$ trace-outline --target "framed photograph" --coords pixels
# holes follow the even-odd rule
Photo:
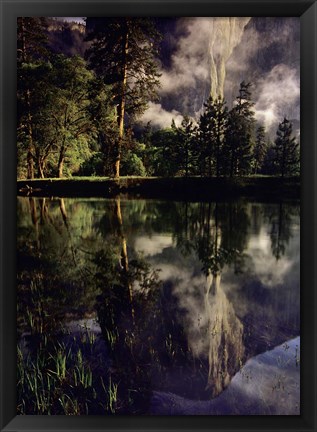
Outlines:
[[[265,431],[316,431],[316,143],[316,98],[317,6],[315,1],[157,1],[96,1],[38,2],[1,0],[1,266],[1,431],[101,431],[254,430]]]

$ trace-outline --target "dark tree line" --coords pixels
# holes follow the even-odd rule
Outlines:
[[[188,116],[184,116],[180,125],[176,126],[174,120],[170,128],[151,132],[149,124],[142,138],[152,153],[152,159],[145,161],[147,171],[153,175],[165,175],[169,176],[180,175],[187,176],[218,177],[222,176],[229,177],[261,174],[266,175],[290,176],[299,174],[299,144],[293,136],[292,125],[286,118],[279,124],[274,143],[270,142],[264,127],[257,124],[254,115],[250,83],[242,82],[233,107],[229,110],[224,99],[213,100],[210,96],[204,104],[204,109],[197,123]]]
[[[159,83],[158,62],[158,47],[161,36],[157,31],[153,21],[148,18],[87,18],[85,59],[79,56],[67,56],[57,53],[49,44],[49,21],[45,18],[19,18],[17,31],[18,113],[18,177],[35,178],[87,175],[111,176],[130,175],[228,177],[263,174],[286,176],[299,174],[299,144],[293,136],[292,125],[286,117],[279,125],[274,143],[269,142],[264,128],[255,121],[250,83],[242,82],[232,108],[228,108],[224,100],[207,98],[198,122],[184,114],[183,120],[178,127],[173,120],[170,129],[153,130],[149,123],[137,140],[134,134],[134,127],[139,116],[146,110],[148,102],[156,100]]]

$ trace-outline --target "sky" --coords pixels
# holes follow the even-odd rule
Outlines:
[[[236,272],[233,265],[226,264],[221,272],[216,291],[211,302],[206,302],[206,289],[210,282],[201,270],[202,264],[195,253],[184,256],[176,246],[174,237],[168,233],[161,234],[141,235],[135,238],[133,248],[143,254],[145,260],[149,260],[153,266],[159,269],[159,277],[167,286],[171,286],[173,294],[177,299],[177,303],[184,314],[187,335],[194,354],[200,355],[204,354],[208,355],[209,344],[206,338],[198,339],[199,330],[218,317],[222,325],[235,340],[235,346],[239,349],[239,325],[237,317],[242,321],[253,314],[258,317],[259,323],[268,320],[274,329],[283,328],[287,321],[289,328],[296,327],[299,314],[298,304],[299,298],[299,251],[300,233],[298,217],[294,217],[291,227],[291,236],[283,254],[278,261],[272,254],[271,240],[269,234],[271,226],[264,220],[258,232],[251,231],[244,251],[245,269],[241,274]],[[283,334],[279,335],[271,333],[271,338],[283,338]]]
[[[148,109],[140,120],[144,124],[150,121],[153,127],[169,127],[173,119],[179,125],[185,113],[198,120],[203,108],[203,104],[209,95],[224,97],[230,110],[238,93],[239,85],[242,81],[251,82],[252,98],[254,102],[255,118],[271,135],[275,134],[278,124],[286,117],[292,121],[294,133],[299,136],[300,128],[300,31],[299,18],[267,17],[193,17],[195,18],[160,18],[164,41],[162,48],[160,70],[161,76],[158,102],[150,102]],[[63,18],[68,21],[84,22],[82,17]]]
[[[80,24],[85,24],[84,17],[62,17],[60,18],[64,20],[64,21],[73,22],[82,23]],[[59,17],[54,17],[57,18]]]
[[[174,48],[169,68],[162,68],[160,96],[162,100],[158,103],[151,103],[148,110],[143,117],[144,122],[150,121],[160,127],[168,127],[173,119],[179,123],[184,112],[198,118],[203,104],[209,94],[224,96],[230,109],[238,91],[240,81],[252,82],[252,94],[255,104],[254,109],[256,118],[268,131],[277,129],[278,124],[285,116],[295,121],[295,127],[299,130],[300,77],[299,24],[298,18],[245,18],[187,18],[179,19],[174,37]],[[172,104],[171,99],[178,102]]]

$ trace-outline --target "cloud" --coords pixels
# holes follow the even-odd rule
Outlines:
[[[163,111],[159,111],[164,115],[163,125],[166,126],[175,116],[188,115],[192,116],[200,110],[210,91],[210,60],[208,54],[208,46],[209,46],[211,18],[201,18],[182,18],[178,19],[172,40],[172,53],[170,58],[165,60],[160,71],[161,75],[160,81],[161,85],[159,92],[161,103],[161,107]],[[153,105],[152,110],[155,117],[160,106],[157,106],[153,112]],[[153,123],[160,124],[154,116]],[[151,111],[147,114],[147,118],[150,117]]]
[[[270,135],[276,131],[278,123],[282,121],[284,116],[299,120],[299,107],[300,75],[299,71],[300,57],[299,19],[292,17],[285,18],[277,17],[253,17],[245,29],[241,42],[234,50],[226,65],[227,69],[225,88],[225,96],[230,108],[237,95],[240,82],[244,81],[252,83],[252,98],[256,105],[256,119],[265,126]]]
[[[69,22],[74,22],[85,25],[86,24],[85,21],[84,17],[58,17],[58,19]]]
[[[232,22],[229,18],[205,17],[189,18],[178,18],[170,39],[170,57],[162,62],[161,73],[160,104],[151,103],[148,110],[142,118],[142,124],[151,121],[156,127],[169,127],[173,118],[177,121],[185,114],[198,118],[202,108],[212,89],[212,74],[215,88],[220,88],[225,77],[224,95],[230,109],[238,93],[239,84],[244,80],[253,83],[252,96],[255,103],[256,119],[265,126],[269,133],[275,132],[279,122],[286,116],[292,119],[299,119],[299,20],[295,18],[266,18],[260,17],[252,18],[248,23],[248,18],[234,18]],[[223,56],[226,61],[220,61]]]
[[[210,91],[210,81],[218,84],[219,90],[222,94],[222,87],[225,76],[225,64],[230,56],[234,48],[240,41],[245,26],[250,18],[209,17],[205,18],[189,18],[180,20],[178,30],[184,35],[179,38],[176,51],[172,56],[171,67],[169,70],[162,70],[162,75],[161,79],[162,87],[161,93],[176,92],[180,89],[199,85],[200,82],[208,83],[208,94]],[[213,71],[214,76],[210,79],[210,75]]]
[[[139,252],[145,253],[147,257],[163,253],[163,250],[172,246],[173,246],[173,242],[172,235],[161,235],[157,234],[150,237],[142,236],[137,237],[134,245],[135,249]]]
[[[224,18],[199,17],[195,18],[182,18],[178,20],[176,32],[173,42],[174,51],[169,62],[169,67],[162,67],[160,80],[161,86],[159,93],[161,98],[161,104],[150,104],[148,110],[142,118],[142,122],[152,121],[153,125],[162,127],[170,126],[172,119],[180,123],[181,115],[186,114],[197,116],[211,91],[211,69],[218,75],[214,79],[222,87],[222,81],[225,76],[221,59],[227,60],[234,46],[238,43],[242,29],[248,19],[244,18]],[[221,71],[223,76],[219,77]]]
[[[208,79],[209,65],[207,52],[210,35],[210,31],[211,25],[210,18],[184,18],[179,21],[177,33],[184,35],[179,37],[176,50],[171,59],[171,68],[162,71],[161,83],[162,85],[161,94],[173,92],[174,93],[180,90],[191,86],[195,86],[197,81]]]
[[[161,104],[150,102],[147,110],[140,119],[141,123],[145,124],[151,121],[152,126],[162,128],[167,128],[171,126],[172,120],[175,120],[176,125],[180,125],[183,118],[181,114],[177,111],[173,109],[172,111],[168,111],[163,108]]]
[[[276,129],[279,123],[283,120],[284,116],[290,119],[295,118],[299,119],[300,114],[299,110],[300,92],[300,80],[297,70],[283,64],[279,64],[272,69],[266,76],[259,80],[257,86],[257,92],[258,94],[257,101],[254,107],[256,119],[265,126],[268,131],[273,127]]]
[[[271,240],[268,232],[269,228],[265,225],[258,234],[250,237],[248,247],[246,252],[250,257],[251,255],[254,268],[254,272],[263,285],[269,288],[274,288],[279,285],[284,283],[286,275],[291,271],[293,264],[293,259],[287,256],[282,256],[278,262],[272,254],[271,247]]]

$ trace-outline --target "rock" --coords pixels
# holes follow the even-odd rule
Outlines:
[[[154,391],[152,397],[150,405],[150,414],[157,415],[300,415],[300,369],[299,364],[300,336],[271,350],[251,358],[233,378],[227,389],[216,398],[206,401],[192,400],[170,393]]]

